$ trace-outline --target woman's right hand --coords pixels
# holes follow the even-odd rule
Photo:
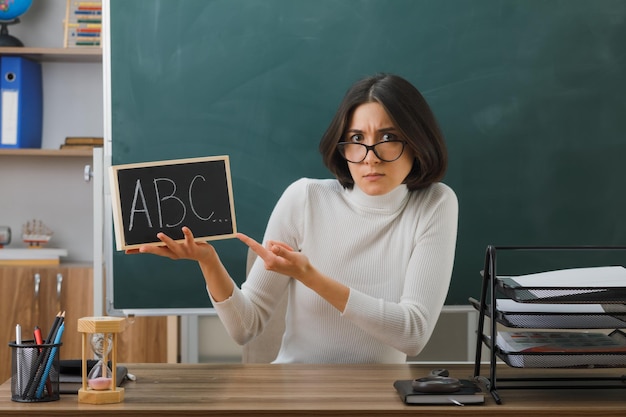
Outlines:
[[[183,227],[182,230],[184,237],[184,241],[175,241],[164,233],[159,232],[156,237],[165,244],[160,246],[152,245],[143,245],[136,249],[126,251],[127,254],[138,253],[144,253],[156,255],[169,258],[174,260],[183,259],[195,260],[199,262],[210,261],[216,254],[213,246],[205,242],[195,242],[193,234],[188,227]]]

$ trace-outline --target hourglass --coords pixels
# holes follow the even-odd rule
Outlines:
[[[82,333],[82,386],[78,392],[78,401],[83,403],[102,404],[122,402],[124,397],[124,389],[116,386],[117,354],[117,335],[125,329],[126,322],[125,318],[113,317],[86,317],[78,320],[78,331]],[[88,350],[91,350],[98,360],[87,376],[87,362]],[[111,365],[108,367],[109,357]]]
[[[106,360],[111,352],[112,348],[112,333],[93,333],[90,338],[91,348],[98,360],[95,365],[89,373],[87,377],[87,383],[88,387],[94,390],[101,390],[108,389],[112,381],[112,372],[108,365]]]

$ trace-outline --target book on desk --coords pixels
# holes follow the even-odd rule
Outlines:
[[[484,394],[478,385],[468,380],[460,380],[462,385],[458,391],[445,393],[422,392],[414,390],[412,384],[412,380],[395,380],[393,385],[403,402],[408,405],[461,405],[472,404],[476,405],[484,403]]]

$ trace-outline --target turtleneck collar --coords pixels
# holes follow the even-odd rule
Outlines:
[[[347,189],[346,191],[347,199],[351,202],[363,208],[389,213],[395,212],[405,204],[408,198],[409,190],[405,184],[400,185],[388,193],[383,195],[368,195],[355,184],[351,190]]]

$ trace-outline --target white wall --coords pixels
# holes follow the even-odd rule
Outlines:
[[[63,47],[63,21],[65,17],[66,0],[33,0],[32,5],[27,12],[20,17],[20,23],[8,27],[10,34],[18,38],[27,47],[45,47],[50,48]]]

